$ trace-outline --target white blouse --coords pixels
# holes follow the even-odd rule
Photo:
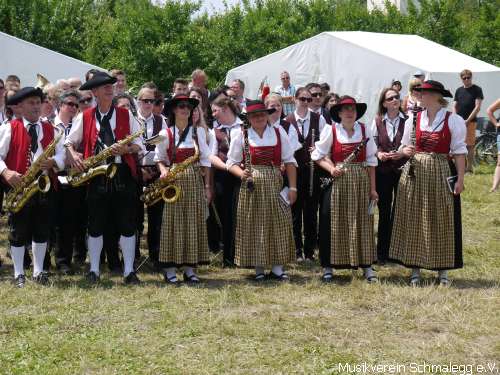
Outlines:
[[[341,124],[335,123],[331,126],[326,126],[321,133],[320,140],[315,143],[315,148],[311,156],[312,160],[319,160],[327,156],[331,157],[331,151],[333,143],[333,131],[332,127],[335,126],[336,131],[337,141],[344,144],[351,143],[358,143],[362,141],[363,137],[361,125],[356,121],[354,125],[354,133],[352,137],[349,137],[346,131]],[[372,133],[369,127],[365,126],[365,135],[369,140],[366,146],[366,162],[368,166],[372,166],[374,167],[378,165],[378,161],[376,157],[377,147],[374,141]]]
[[[223,125],[216,121],[214,121],[214,129],[220,129],[218,130],[226,129],[227,133],[229,137],[229,143],[231,140],[231,136],[233,129],[238,128],[240,127],[243,122],[238,116],[235,116],[235,121],[231,124],[227,125]],[[219,148],[218,142],[215,135],[215,131],[213,131],[214,138],[214,142],[211,148],[213,156],[218,154],[218,146]]]
[[[211,152],[208,144],[206,141],[206,133],[204,128],[197,127],[197,132],[199,149],[200,159],[200,165],[204,167],[210,167],[211,165],[209,158]],[[167,152],[170,146],[170,140],[166,129],[162,129],[159,134],[166,138],[156,146],[154,161],[157,162],[161,161],[170,164]],[[190,126],[188,133],[183,141],[176,148],[194,148],[194,141],[192,135],[193,126]],[[175,130],[175,136],[174,145],[178,144],[180,134],[177,128]],[[173,135],[175,129],[170,128]]]
[[[307,110],[307,115],[303,118],[301,118],[297,112],[298,111],[294,111],[293,115],[295,118],[299,131],[303,136],[306,139],[309,133],[310,121],[311,110]],[[326,124],[326,122],[325,118],[321,115],[320,115],[318,128],[320,133],[322,132]],[[290,126],[293,127],[293,125]]]
[[[466,133],[466,127],[465,122],[462,117],[453,113],[449,116],[448,125],[451,135],[450,153],[455,155],[460,154],[467,154],[467,149],[465,141]],[[429,124],[429,119],[427,114],[427,110],[421,111],[420,126],[421,131],[430,132],[438,132],[443,129],[445,116],[447,111],[444,107],[438,111],[432,124]],[[410,116],[405,123],[405,128],[400,149],[404,146],[410,145],[410,137],[413,126],[413,117],[410,112]]]
[[[292,148],[294,152],[302,148],[302,144],[299,141],[297,132],[294,126],[290,124],[289,130],[287,135],[289,140],[290,145]],[[273,127],[280,129],[282,129],[281,123],[280,119],[273,124]]]
[[[388,137],[392,143],[397,133],[398,128],[399,126],[400,118],[404,119],[405,118],[404,114],[400,112],[398,116],[393,120],[390,119],[386,113],[381,121],[385,121],[385,125]],[[371,126],[371,130],[373,137],[377,137],[379,136],[377,127],[376,123],[376,119],[374,119]]]
[[[143,117],[138,110],[137,116],[145,125],[145,135],[146,135],[145,139],[149,139],[153,136],[154,128],[154,115],[152,114],[147,118]],[[148,151],[145,149],[141,150],[144,152],[141,156],[141,165],[155,165],[154,158],[154,151]],[[161,129],[166,129],[166,122],[162,117],[162,122]]]
[[[228,153],[228,160],[225,162],[228,168],[236,164],[240,164],[243,159],[243,147],[244,143],[243,134],[241,127],[231,130],[231,141]],[[248,139],[249,145],[253,147],[274,146],[277,144],[277,139],[275,129],[273,126],[267,126],[265,130],[262,138],[258,135],[256,131],[251,128],[248,131]],[[294,151],[291,146],[287,135],[283,128],[279,129],[281,144],[281,158],[283,163],[292,163],[297,166],[294,156]]]

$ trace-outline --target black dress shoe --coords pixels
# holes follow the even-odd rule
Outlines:
[[[135,272],[131,272],[126,276],[124,278],[124,284],[131,285],[136,284],[134,285],[140,284],[140,281]]]
[[[25,285],[26,279],[24,274],[20,274],[15,278],[13,279],[13,283],[16,287],[21,288],[23,288]]]
[[[196,284],[200,283],[200,281],[198,277],[194,274],[190,275],[192,276],[187,276],[186,273],[183,273],[183,278],[184,282],[191,284]]]
[[[73,271],[70,266],[69,266],[65,264],[61,264],[59,267],[59,272],[64,275],[73,275]]]
[[[43,271],[41,273],[36,276],[32,276],[34,277],[32,278],[34,282],[39,284],[42,285],[47,285],[49,281],[48,274],[47,272]]]
[[[329,283],[333,282],[333,274],[331,272],[327,272],[323,274],[321,278],[321,281],[325,283]]]
[[[281,275],[277,275],[273,272],[271,270],[269,274],[269,279],[278,281],[283,282],[287,282],[290,280],[287,274],[284,271]]]
[[[87,283],[88,282],[92,284],[93,284],[97,283],[100,279],[100,276],[95,273],[96,272],[90,271],[86,276]]]

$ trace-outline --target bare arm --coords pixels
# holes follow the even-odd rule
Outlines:
[[[492,124],[496,126],[496,127],[500,127],[500,124],[496,119],[494,115],[495,111],[499,110],[500,108],[500,99],[498,99],[488,107],[487,112],[488,117]]]
[[[464,189],[464,184],[465,162],[465,155],[461,154],[457,155],[454,155],[455,165],[456,165],[458,178],[456,183],[455,185],[455,189],[454,193],[455,195],[459,195]]]
[[[466,121],[468,123],[477,116],[481,108],[482,99],[476,99],[475,102],[475,106],[473,110]]]

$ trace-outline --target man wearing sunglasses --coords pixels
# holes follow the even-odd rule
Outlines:
[[[283,104],[283,112],[285,116],[289,115],[289,114],[294,112],[295,108],[295,103],[294,99],[296,92],[296,87],[290,83],[290,75],[287,71],[283,71],[280,76],[281,85],[276,86],[274,92],[278,93],[282,96]]]
[[[75,259],[84,260],[86,256],[85,234],[86,228],[86,224],[82,212],[86,212],[85,205],[85,194],[86,190],[82,187],[74,188],[68,185],[59,184],[56,194],[54,216],[54,220],[56,227],[56,236],[57,242],[55,254],[55,260],[57,269],[63,274],[72,274],[72,260],[74,255]],[[59,101],[60,105],[58,113],[54,121],[55,125],[64,133],[64,138],[68,135],[71,129],[74,117],[78,114],[79,108],[80,95],[77,90],[72,89],[63,92],[59,97]],[[58,172],[58,176],[66,176],[68,172],[64,170]]]
[[[317,244],[317,219],[319,187],[319,177],[317,173],[318,169],[316,168],[314,174],[314,188],[312,196],[309,194],[310,168],[310,154],[315,143],[319,138],[320,134],[326,124],[325,119],[317,113],[309,110],[309,106],[313,100],[310,91],[305,87],[297,89],[295,96],[295,111],[285,118],[290,125],[285,130],[290,138],[294,137],[296,132],[298,138],[297,142],[302,146],[295,152],[294,157],[298,164],[297,173],[297,199],[292,208],[294,238],[295,242],[297,261],[303,261],[304,257],[308,260],[314,260],[314,250]],[[304,227],[304,240],[302,236],[302,227]],[[312,137],[312,130],[314,130],[314,140]]]
[[[325,119],[326,123],[331,124],[331,117],[329,113],[323,106],[324,99],[323,92],[320,84],[314,83],[309,83],[306,87],[309,91],[311,95],[312,100],[309,104],[309,109],[314,112],[321,116]]]
[[[458,88],[455,93],[453,107],[453,111],[462,117],[465,121],[467,129],[466,142],[468,152],[466,172],[471,173],[473,172],[474,149],[476,138],[476,117],[480,110],[482,101],[484,98],[482,90],[480,87],[472,83],[472,72],[465,68],[460,74],[463,86]]]

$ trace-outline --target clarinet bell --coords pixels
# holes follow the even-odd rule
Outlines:
[[[249,192],[253,192],[254,190],[254,184],[253,180],[247,180],[246,184],[247,188],[247,189]]]

